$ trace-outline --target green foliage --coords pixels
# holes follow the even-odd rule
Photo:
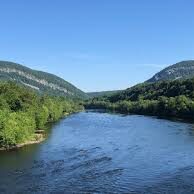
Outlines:
[[[35,116],[36,124],[38,129],[44,128],[44,127],[48,120],[49,115],[49,111],[47,107],[48,106],[42,105],[38,108],[38,112],[37,110]]]
[[[0,83],[0,143],[0,147],[7,147],[22,143],[30,139],[34,136],[36,129],[44,129],[46,123],[55,121],[67,114],[80,110],[82,108],[79,103],[72,100],[67,99],[63,97],[59,97],[41,96],[29,89],[24,87],[19,86],[11,82],[6,83]]]
[[[95,109],[97,108],[104,109],[126,113],[144,114],[153,115],[167,116],[185,118],[189,118],[194,119],[194,79],[183,80],[169,81],[153,83],[149,84],[150,83],[143,83],[111,96],[96,97],[91,100],[87,100],[84,105],[87,108]]]
[[[162,96],[169,97],[173,97],[177,96],[184,95],[189,98],[193,98],[194,86],[194,79],[186,79],[188,80],[183,80],[167,81],[152,83],[147,83],[139,84],[122,92],[120,92],[114,95],[104,98],[111,102],[116,102],[122,100],[124,100],[137,101],[141,99],[146,100],[155,100]]]
[[[96,97],[109,96],[117,93],[121,91],[122,90],[114,90],[112,91],[108,91],[94,92],[88,92],[87,95],[92,98]]]
[[[13,145],[18,143],[22,143],[26,140],[31,137],[35,130],[36,126],[34,118],[30,117],[27,113],[21,112],[13,112],[8,115],[3,124],[3,129],[1,129],[0,138],[1,136],[2,140],[1,144],[2,144],[5,146]]]

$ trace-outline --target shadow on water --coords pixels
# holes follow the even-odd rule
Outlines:
[[[135,115],[133,116],[145,117],[156,118],[154,119],[168,120],[173,122],[177,122],[186,123],[194,124],[194,120],[192,119],[187,119],[172,117],[165,116],[161,116],[145,115],[139,114],[127,113],[129,114],[120,113],[116,111],[111,111],[104,109],[86,109],[85,112],[88,113],[100,113],[105,114],[105,113],[113,115],[117,115],[125,117],[126,116],[130,116],[131,114],[131,116]]]

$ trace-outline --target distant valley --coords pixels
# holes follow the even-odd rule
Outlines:
[[[98,97],[103,96],[112,95],[118,92],[121,92],[123,90],[115,90],[111,91],[107,91],[95,92],[89,92],[86,94],[90,97]]]

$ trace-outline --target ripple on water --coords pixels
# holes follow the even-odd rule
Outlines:
[[[184,123],[162,120],[152,117],[148,117],[132,115],[127,116],[102,113],[85,113],[83,112],[67,118],[55,125],[48,139],[40,145],[33,145],[19,151],[1,155],[0,160],[0,193],[62,193],[73,194],[114,193],[155,194],[159,193],[174,194],[194,194],[194,146],[193,125]]]

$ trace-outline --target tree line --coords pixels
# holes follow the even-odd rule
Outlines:
[[[88,100],[84,104],[85,108],[99,109],[105,109],[118,112],[125,113],[130,113],[150,115],[167,116],[185,118],[194,119],[194,79],[189,79],[185,80],[165,81],[153,83],[146,83],[140,84],[121,92],[119,92],[113,95],[109,96],[98,97]]]

